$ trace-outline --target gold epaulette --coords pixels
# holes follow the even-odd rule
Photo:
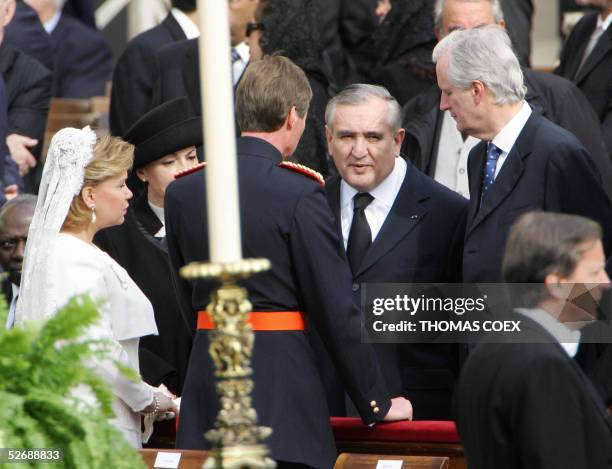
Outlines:
[[[206,166],[206,162],[202,162],[194,166],[184,169],[178,172],[174,175],[174,179],[176,180],[205,168]]]
[[[325,186],[325,181],[322,175],[318,172],[306,166],[296,163],[288,161],[282,161],[278,166],[306,176],[312,179],[316,182],[323,187]]]

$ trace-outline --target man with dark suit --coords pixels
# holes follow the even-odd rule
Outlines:
[[[533,0],[500,0],[502,9],[508,25],[509,34],[520,62],[525,68],[530,66],[532,24],[534,11]]]
[[[437,85],[408,102],[403,110],[403,125],[406,131],[403,151],[418,167],[436,180],[466,197],[470,197],[467,173],[467,157],[471,149],[478,143],[478,139],[459,133],[450,113],[439,111],[440,91]],[[599,119],[580,90],[570,81],[554,75],[522,68],[527,92],[525,98],[529,105],[545,117],[574,134],[589,152],[596,164],[608,195],[612,197],[612,164],[602,139]],[[454,30],[491,24],[506,25],[499,0],[468,1],[464,0],[438,0],[436,11],[436,36],[440,40]]]
[[[412,413],[410,402],[402,398],[389,399],[375,356],[369,345],[360,343],[360,320],[352,311],[350,271],[335,231],[333,218],[320,183],[283,166],[282,161],[293,153],[304,129],[306,113],[312,93],[304,72],[283,56],[263,58],[248,68],[237,90],[236,106],[242,134],[238,142],[238,171],[243,253],[245,257],[265,257],[271,261],[272,269],[243,281],[253,306],[252,319],[266,317],[267,331],[255,328],[255,346],[252,359],[255,384],[253,402],[260,424],[272,427],[273,433],[267,441],[273,458],[282,462],[276,467],[303,467],[328,468],[333,466],[336,456],[324,391],[303,324],[289,330],[277,322],[275,315],[260,312],[283,311],[297,319],[306,316],[322,337],[347,388],[364,421],[370,425],[385,419],[409,418]],[[201,174],[191,174],[168,186],[165,202],[166,232],[174,282],[187,322],[193,324],[197,310],[200,318],[209,318],[205,310],[214,286],[211,282],[189,283],[179,277],[178,269],[190,262],[209,258],[207,233],[206,188]],[[208,350],[208,324],[200,319],[193,347],[182,399],[182,410],[177,439],[177,448],[203,448],[208,446],[202,434],[212,427],[219,405],[214,384],[213,366]]]
[[[36,11],[42,24],[49,35],[53,56],[53,71],[54,75],[52,95],[56,97],[77,98],[89,98],[95,96],[102,96],[106,94],[106,83],[111,79],[112,67],[112,52],[109,44],[102,33],[97,30],[87,26],[80,21],[68,15],[62,13],[62,6],[65,0],[24,0]]]
[[[196,0],[172,0],[172,9],[163,21],[158,25],[140,34],[131,40],[118,60],[114,70],[110,107],[110,130],[113,135],[123,136],[130,126],[143,115],[152,108],[151,104],[154,85],[158,75],[156,52],[165,45],[175,42],[198,37]]]
[[[521,333],[512,333],[478,345],[467,360],[460,377],[455,398],[458,430],[470,469],[513,469],[612,468],[612,424],[601,400],[584,374],[571,357],[575,354],[580,336],[579,322],[593,318],[586,311],[571,302],[573,291],[587,287],[593,299],[601,298],[600,284],[610,284],[605,269],[601,227],[592,221],[579,216],[539,212],[523,215],[511,229],[504,257],[503,270],[505,282],[522,284],[521,293],[515,297],[522,306],[511,313],[509,319],[520,321]]]
[[[598,116],[602,126],[603,136],[610,156],[612,159],[612,26],[612,0],[592,0],[579,2],[597,7],[599,11],[586,14],[574,27],[563,48],[560,59],[560,64],[554,72],[571,80],[582,90]]]
[[[16,9],[15,14],[12,20],[5,29],[5,40],[31,57],[37,60],[45,66],[48,70],[53,70],[53,54],[49,37],[40,21],[36,12],[28,4],[21,0],[16,2]]]
[[[523,213],[532,210],[540,210],[579,214],[599,221],[603,227],[604,247],[608,255],[612,254],[612,203],[602,187],[594,165],[586,150],[573,135],[549,121],[531,109],[524,99],[525,91],[521,69],[504,28],[495,25],[456,31],[440,41],[434,50],[433,58],[436,65],[438,84],[442,92],[440,110],[450,110],[459,131],[483,140],[474,147],[468,158],[468,170],[471,196],[470,200],[463,256],[463,279],[467,282],[496,282],[501,280],[501,258],[510,225]]]
[[[186,41],[182,41],[162,47],[157,54],[157,60],[159,72],[153,93],[153,105],[158,105],[174,98],[186,96],[191,106],[190,112],[197,117],[201,115],[200,81],[199,64],[199,48],[197,39],[191,39]],[[229,4],[230,34],[232,49],[232,67],[234,87],[238,83],[249,61],[248,47],[244,42],[246,35],[246,27],[253,19],[258,0],[230,0]]]
[[[329,101],[326,112],[326,133],[329,151],[339,174],[326,182],[328,200],[337,220],[339,232],[352,269],[353,301],[358,308],[361,304],[360,285],[364,283],[452,283],[461,281],[461,252],[465,227],[467,201],[431,179],[401,157],[399,152],[404,134],[401,124],[401,111],[398,103],[385,88],[373,85],[355,84],[344,89]],[[420,419],[451,419],[450,406],[452,391],[458,371],[457,346],[376,344],[375,348],[388,387],[393,395],[404,395],[414,404],[414,417]],[[343,388],[333,385],[333,373],[325,373],[332,413],[342,415]]]
[[[16,301],[19,291],[24,252],[29,228],[35,208],[37,199],[34,195],[27,194],[18,196],[5,204],[0,211],[0,265],[7,276],[2,282],[2,292],[9,308],[6,327],[11,328],[14,322]]]
[[[4,28],[11,20],[15,11],[15,0],[6,0],[0,4],[0,71],[5,81],[8,128],[6,141],[12,160],[19,166],[19,171],[22,176],[29,173],[28,180],[29,189],[33,189],[35,185],[35,178],[32,169],[36,167],[44,134],[51,93],[52,74],[42,65],[5,41],[3,36]]]

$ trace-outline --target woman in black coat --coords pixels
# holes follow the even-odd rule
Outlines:
[[[143,337],[140,342],[140,370],[144,381],[155,386],[163,384],[175,394],[180,396],[186,372],[192,340],[190,328],[182,318],[172,284],[164,228],[164,198],[166,187],[173,180],[176,173],[197,164],[196,147],[202,143],[201,119],[190,117],[187,113],[189,108],[186,98],[178,98],[158,106],[140,118],[127,132],[124,139],[135,145],[135,153],[133,174],[145,183],[145,190],[132,202],[123,225],[100,231],[94,241],[101,248],[114,258],[127,272],[153,304],[159,335]]]

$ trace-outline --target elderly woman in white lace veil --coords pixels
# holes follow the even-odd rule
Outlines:
[[[109,384],[115,396],[113,407],[116,416],[114,423],[134,447],[141,447],[140,413],[178,411],[171,399],[142,381],[133,381],[121,375],[113,361],[120,362],[138,371],[138,344],[140,337],[158,333],[151,304],[125,271],[113,259],[92,244],[93,236],[101,229],[122,223],[132,194],[124,183],[133,160],[133,146],[113,136],[98,138],[88,126],[82,130],[69,128],[61,130],[53,138],[45,164],[36,208],[29,231],[24,260],[21,287],[16,310],[16,324],[29,320],[38,320],[50,317],[74,295],[86,293],[95,299],[103,300],[100,320],[87,331],[87,339],[105,339],[112,344],[112,360],[94,363],[95,369]]]

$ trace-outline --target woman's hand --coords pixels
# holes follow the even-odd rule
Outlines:
[[[178,407],[171,398],[162,392],[156,391],[154,394],[153,401],[146,407],[141,411],[144,413],[155,413],[172,412],[178,415],[179,411]]]

